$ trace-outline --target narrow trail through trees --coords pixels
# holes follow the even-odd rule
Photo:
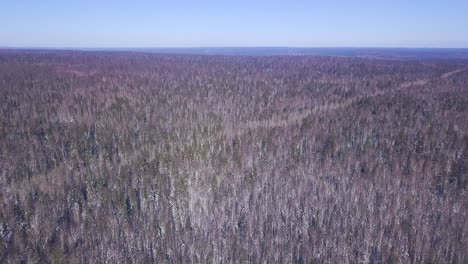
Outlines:
[[[228,134],[232,134],[234,130],[234,134],[241,135],[245,133],[249,130],[253,130],[261,128],[268,128],[283,127],[299,123],[300,122],[311,114],[315,114],[321,112],[341,109],[349,106],[365,98],[371,98],[391,93],[394,93],[407,88],[418,86],[423,86],[433,81],[440,79],[447,79],[454,75],[462,72],[468,70],[468,66],[466,66],[443,74],[439,77],[431,79],[425,79],[403,82],[394,89],[383,90],[379,90],[369,94],[365,94],[348,99],[341,102],[334,103],[316,106],[312,108],[303,111],[281,116],[276,116],[272,118],[264,120],[256,120],[243,123],[238,126]]]

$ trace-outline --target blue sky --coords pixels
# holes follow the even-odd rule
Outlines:
[[[131,1],[107,0],[58,1],[48,0],[0,0],[0,47],[75,47],[88,48],[111,47],[225,47],[279,46],[300,47],[435,47],[468,48],[468,1],[399,0],[387,1],[353,1],[335,0],[323,1],[289,0],[279,1],[273,0],[247,1],[199,0],[187,1],[179,0],[163,1],[135,0]]]

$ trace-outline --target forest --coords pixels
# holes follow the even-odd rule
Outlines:
[[[392,59],[322,56],[266,56],[184,55],[123,51],[64,51],[0,50],[0,263],[375,263],[468,263],[468,59]]]

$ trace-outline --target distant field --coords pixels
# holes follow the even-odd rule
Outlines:
[[[427,49],[213,48],[193,49],[147,49],[83,51],[51,50],[0,50],[0,263],[316,263],[468,263],[468,49]]]

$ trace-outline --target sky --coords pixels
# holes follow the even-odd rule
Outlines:
[[[86,0],[76,1],[60,0],[0,0],[0,47],[98,48],[203,47],[387,47],[468,48],[468,0],[461,1],[449,0],[440,1],[428,0],[357,1],[333,0],[324,1],[304,0],[249,0],[230,1],[224,0],[160,0],[134,0],[128,1],[112,0]]]

